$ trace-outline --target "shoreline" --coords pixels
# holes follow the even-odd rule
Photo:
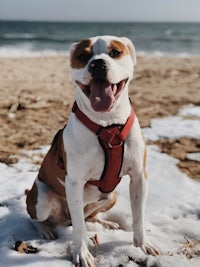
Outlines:
[[[0,46],[0,59],[5,58],[38,58],[43,57],[47,58],[50,57],[69,56],[69,50],[56,50],[50,49],[40,50],[34,49],[36,50],[26,49],[23,44],[22,48],[16,48],[16,46]],[[161,50],[150,51],[152,52],[140,50],[136,50],[137,56],[140,57],[145,57],[172,58],[200,58],[200,53],[194,53],[182,52],[178,53],[159,51]],[[28,43],[27,46],[29,47]]]
[[[56,56],[54,57],[40,57],[0,58],[1,77],[0,80],[0,120],[1,128],[0,135],[1,139],[0,150],[0,162],[11,164],[17,161],[17,157],[21,149],[35,149],[41,146],[50,144],[56,132],[65,125],[73,102],[73,85],[70,80],[68,56]],[[176,115],[182,107],[189,104],[200,105],[200,86],[199,82],[200,78],[200,62],[199,58],[160,57],[144,56],[139,55],[137,64],[135,68],[134,79],[130,84],[129,92],[136,113],[140,121],[141,127],[150,127],[150,119]],[[179,157],[182,158],[186,149],[179,149]],[[163,142],[160,147],[164,152]],[[187,150],[191,147],[187,145]],[[172,142],[173,150],[174,146]]]

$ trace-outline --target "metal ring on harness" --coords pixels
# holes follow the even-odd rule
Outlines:
[[[110,143],[108,143],[108,146],[110,149],[114,147],[121,146],[122,146],[123,142],[122,140],[119,144],[113,145]]]

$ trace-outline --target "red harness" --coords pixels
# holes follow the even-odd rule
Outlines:
[[[104,169],[101,176],[100,180],[92,180],[88,181],[89,184],[97,186],[101,192],[106,193],[112,192],[121,180],[121,177],[119,177],[123,161],[124,146],[124,142],[129,133],[132,126],[134,122],[135,116],[133,109],[132,108],[131,114],[124,125],[112,125],[107,127],[103,127],[90,120],[84,113],[80,110],[75,101],[72,111],[76,116],[84,125],[98,136],[99,142],[104,152],[105,156],[105,162]]]

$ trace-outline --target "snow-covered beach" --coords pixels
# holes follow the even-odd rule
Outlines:
[[[140,249],[136,248],[131,244],[133,236],[131,229],[131,215],[128,190],[129,177],[124,177],[117,189],[118,197],[117,204],[106,214],[101,214],[105,218],[118,222],[121,226],[121,230],[105,230],[98,224],[88,223],[88,235],[92,237],[97,233],[100,245],[96,246],[91,245],[91,249],[96,258],[97,266],[138,266],[185,267],[189,266],[196,267],[200,266],[200,183],[191,179],[181,172],[176,165],[178,160],[164,153],[155,145],[148,145],[147,169],[149,178],[149,190],[145,223],[150,241],[158,247],[162,254],[157,257],[144,255]],[[0,266],[31,266],[36,267],[49,266],[73,266],[71,262],[71,254],[73,246],[71,233],[72,227],[58,229],[58,240],[52,241],[40,240],[26,212],[24,190],[31,186],[36,175],[39,165],[34,165],[30,159],[46,152],[49,147],[42,147],[41,149],[24,153],[16,164],[9,166],[0,162]],[[188,106],[173,116],[153,120],[151,126],[143,129],[146,140],[163,138],[185,137],[191,133],[193,138],[199,139],[200,127],[200,107]],[[38,248],[38,254],[30,255],[20,254],[12,249],[16,240],[23,240]],[[198,165],[199,156],[196,152],[195,160]],[[187,115],[187,120],[183,117]]]

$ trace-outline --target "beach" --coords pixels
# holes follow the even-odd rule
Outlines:
[[[73,95],[74,86],[70,80],[69,67],[69,61],[67,56],[61,56],[47,57],[41,57],[0,58],[0,123],[1,127],[0,134],[0,161],[9,164],[17,162],[21,154],[25,150],[36,149],[42,146],[50,145],[55,133],[66,124],[74,100]],[[135,68],[134,78],[129,87],[130,97],[142,128],[151,126],[151,119],[169,116],[176,115],[181,108],[190,104],[200,105],[200,58],[196,57],[166,57],[144,56],[140,55],[137,60],[137,64]],[[200,140],[184,137],[180,140],[160,140],[153,142],[160,146],[162,151],[180,160],[179,167],[191,177],[196,178],[200,178],[200,164],[191,160],[185,160],[185,155],[189,152],[199,152]]]
[[[116,267],[122,266],[199,267],[200,251],[200,230],[199,226],[200,214],[200,83],[200,24],[197,3],[188,4],[167,2],[165,6],[155,1],[144,10],[144,3],[135,5],[134,1],[127,1],[122,10],[113,8],[113,2],[109,5],[105,0],[93,5],[89,3],[79,3],[67,1],[65,5],[58,2],[45,4],[35,0],[32,6],[24,0],[15,4],[8,0],[0,2],[0,182],[0,266],[65,267],[72,266],[74,246],[73,239],[73,226],[55,228],[56,240],[45,240],[31,222],[26,205],[26,194],[33,184],[38,175],[38,171],[56,133],[67,124],[74,100],[74,86],[70,78],[69,55],[71,45],[92,36],[112,35],[121,37],[125,36],[133,42],[137,57],[133,80],[129,87],[130,99],[141,126],[142,134],[146,144],[147,157],[145,162],[148,179],[148,191],[144,217],[144,228],[150,243],[161,251],[158,257],[144,254],[141,249],[133,245],[133,240],[137,233],[131,224],[135,219],[135,211],[131,212],[130,193],[130,186],[137,190],[137,182],[130,183],[129,175],[124,175],[116,189],[117,201],[110,211],[98,213],[98,218],[118,223],[120,228],[116,230],[106,229],[99,223],[86,222],[87,236],[90,251],[95,258],[95,265],[99,267],[111,266]],[[19,240],[34,248],[37,254],[27,255],[15,250]],[[55,205],[52,212],[59,212],[59,206]],[[41,183],[37,195],[44,189]],[[98,245],[93,244],[94,237],[97,237]],[[38,201],[49,201],[39,197]],[[95,178],[88,175],[86,180]],[[129,143],[124,146],[125,152]],[[131,16],[129,21],[128,12]]]

